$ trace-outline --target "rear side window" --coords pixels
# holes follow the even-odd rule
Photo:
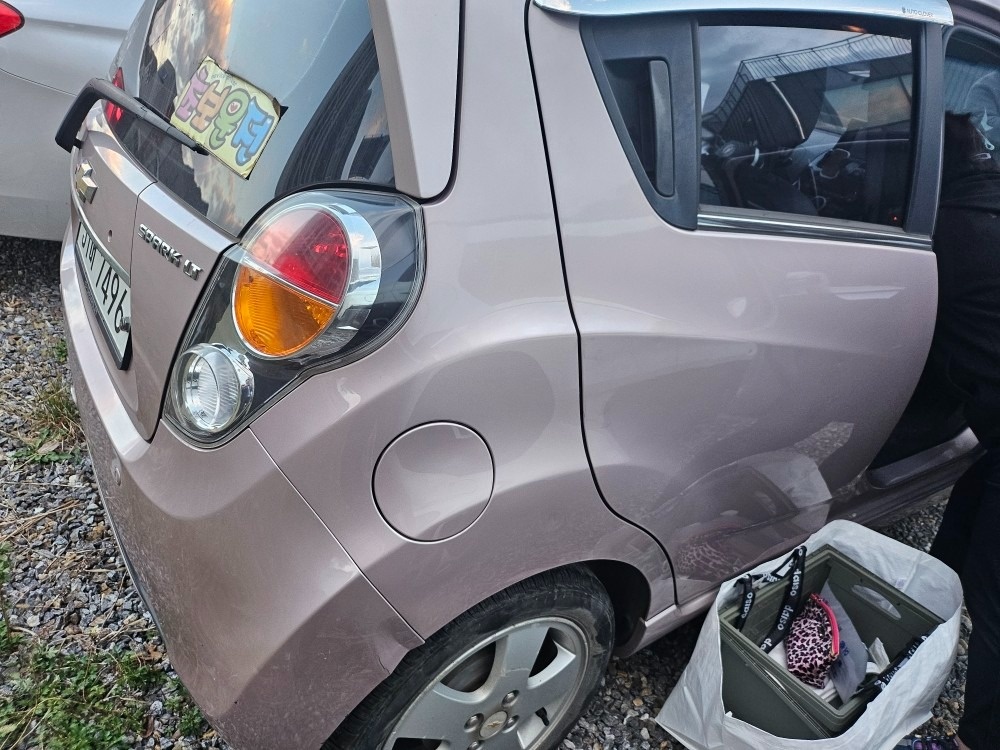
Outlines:
[[[699,32],[702,111],[700,201],[703,205],[764,210],[896,226],[903,224],[912,162],[913,58],[910,39],[852,31],[779,27],[700,26]]]
[[[832,17],[785,13],[707,14],[696,16],[678,14],[612,19],[592,18],[582,21],[582,37],[610,116],[645,195],[663,218],[680,228],[695,229],[709,216],[708,226],[718,226],[717,216],[757,220],[761,212],[796,215],[773,220],[814,225],[845,222],[910,229],[912,191],[917,161],[918,50],[926,37],[918,24],[880,20],[873,28],[848,25]]]
[[[157,0],[146,35],[130,33],[122,59],[137,69],[125,70],[126,88],[169,120],[179,105],[179,98],[208,57],[226,72],[274,98],[281,115],[248,178],[244,178],[217,157],[198,155],[125,114],[113,127],[126,150],[157,180],[191,208],[234,236],[265,206],[275,199],[309,186],[354,183],[393,187],[394,176],[382,87],[367,0],[300,0],[280,11],[268,0],[208,3],[191,0]]]

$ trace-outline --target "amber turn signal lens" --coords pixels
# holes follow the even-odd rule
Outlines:
[[[234,313],[237,326],[246,343],[259,353],[271,357],[282,357],[291,355],[308,345],[328,326],[336,311],[336,307],[322,302],[293,288],[250,266],[242,266],[238,272],[234,292]]]

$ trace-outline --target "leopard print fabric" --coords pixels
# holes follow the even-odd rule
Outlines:
[[[678,570],[681,575],[700,580],[726,580],[742,570],[740,563],[734,559],[732,550],[725,548],[725,542],[721,542],[716,539],[709,540],[703,537],[695,537],[685,546],[678,558]]]
[[[833,654],[833,630],[826,610],[815,600],[819,599],[814,593],[807,602],[801,612],[791,623],[786,640],[786,651],[789,671],[809,686],[823,689],[830,669],[836,658]]]

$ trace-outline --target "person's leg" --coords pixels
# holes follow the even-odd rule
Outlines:
[[[968,666],[965,695],[965,711],[957,734],[971,750],[995,750],[1000,748],[1000,616],[1000,444],[987,445],[987,455],[979,462],[982,466],[983,491],[978,511],[975,515],[968,551],[962,575],[966,602],[973,625],[968,652]]]
[[[984,490],[984,481],[988,466],[985,455],[972,465],[954,485],[938,531],[930,550],[930,554],[945,563],[961,576],[975,526]]]

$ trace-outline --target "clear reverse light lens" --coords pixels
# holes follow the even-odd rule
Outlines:
[[[223,430],[234,422],[251,402],[253,397],[254,379],[245,357],[221,345],[199,344],[182,353],[176,373],[173,394],[176,411],[192,429],[202,433],[213,434]]]

